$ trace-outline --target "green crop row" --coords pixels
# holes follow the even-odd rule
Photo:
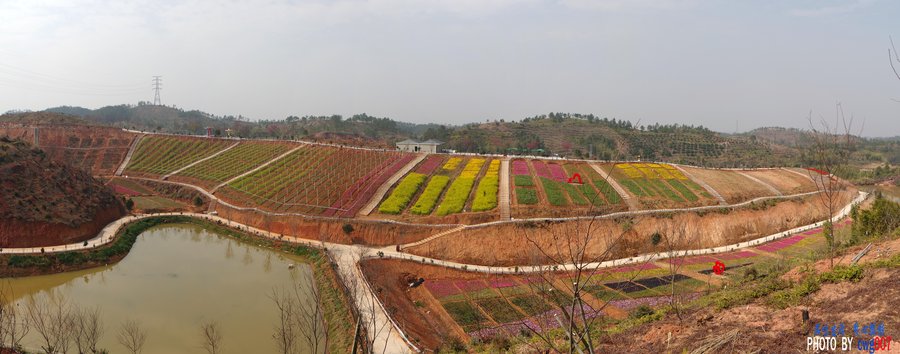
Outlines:
[[[653,179],[649,181],[658,189],[659,193],[660,192],[666,197],[676,202],[685,202],[684,198],[683,198],[670,188],[666,185],[664,181],[660,179]]]
[[[534,186],[533,178],[529,175],[517,175],[515,176],[514,177],[514,182],[515,186],[520,187],[525,187]]]
[[[634,180],[627,179],[623,179],[618,182],[627,189],[633,194],[638,197],[647,196],[647,195],[637,184]]]
[[[557,182],[557,184],[562,186],[566,191],[572,201],[576,205],[586,205],[589,203],[582,194],[572,184],[566,183]]]
[[[588,200],[591,204],[596,206],[599,205],[603,205],[607,203],[599,195],[590,185],[586,183],[581,185],[577,186],[577,188]]]
[[[408,204],[413,196],[424,182],[426,178],[426,175],[414,172],[407,175],[397,186],[390,195],[379,207],[379,212],[390,214],[399,214]]]
[[[410,210],[413,214],[425,215],[430,214],[434,207],[441,193],[450,180],[449,176],[439,175],[434,175],[429,181],[425,189],[416,202]]]
[[[543,186],[544,190],[551,205],[558,206],[564,206],[568,204],[566,198],[563,194],[562,189],[558,183],[550,179],[544,177],[540,177],[541,182]]]
[[[676,179],[671,179],[673,180],[668,180],[668,183],[684,196],[688,200],[693,202],[699,199],[689,188]]]
[[[618,204],[622,202],[621,196],[617,193],[613,187],[605,180],[601,178],[593,180],[594,184],[611,204]]]
[[[517,204],[528,204],[530,205],[537,204],[538,200],[537,196],[536,191],[532,189],[520,188],[516,188]]]

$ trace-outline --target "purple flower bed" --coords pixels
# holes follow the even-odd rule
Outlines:
[[[430,156],[420,163],[416,170],[417,174],[418,173],[429,175],[439,166],[443,163],[443,156],[434,155]]]
[[[481,280],[461,280],[454,283],[460,289],[465,292],[472,292],[481,290],[487,288],[487,284]]]
[[[515,160],[513,161],[512,162],[512,171],[514,175],[529,175],[530,173],[527,164],[527,162],[523,160]]]
[[[733,260],[754,257],[759,254],[749,251],[739,251],[741,252],[736,252],[714,255],[713,257],[719,260]]]
[[[549,169],[545,163],[541,161],[537,160],[532,160],[532,166],[533,166],[535,170],[535,174],[540,177],[544,177],[552,180],[552,176]]]
[[[813,229],[803,232],[804,235],[814,235],[823,231],[822,228],[816,228],[814,229]]]
[[[616,300],[612,300],[608,302],[611,305],[627,311],[638,307],[642,305],[645,305],[653,307],[664,305],[671,303],[671,296],[658,296],[656,297],[645,297],[633,299]],[[688,294],[680,295],[680,301],[689,301],[699,297],[701,293],[692,293]]]
[[[555,164],[549,164],[549,169],[553,178],[557,181],[562,182],[567,182],[568,178],[567,173],[563,170],[562,166]]]
[[[426,289],[430,292],[437,298],[441,298],[457,294],[462,292],[458,288],[454,286],[452,281],[447,281],[439,280],[437,281],[426,281],[425,283]]]
[[[493,279],[489,280],[489,286],[493,288],[501,288],[518,286],[519,284],[513,280],[511,279],[499,278],[501,279]]]

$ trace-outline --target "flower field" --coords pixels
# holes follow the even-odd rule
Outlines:
[[[442,155],[430,155],[411,172],[404,177],[393,189],[391,195],[382,202],[379,211],[384,214],[401,214],[408,209],[410,215],[432,215],[443,216],[467,211],[478,212],[494,210],[498,203],[500,159],[492,159],[460,157],[446,157]]]
[[[209,156],[232,145],[234,141],[220,139],[168,136],[147,136],[141,140],[136,149],[129,164],[126,168],[126,173],[153,175],[165,175],[188,165],[198,160]]]
[[[265,209],[281,212],[292,212],[349,217],[353,216],[383,182],[414,158],[412,154],[366,150],[347,149],[329,146],[310,145],[297,150],[257,171],[233,181],[218,191],[222,197],[247,204],[260,206]]]
[[[616,163],[612,169],[612,175],[628,192],[641,200],[644,204],[648,204],[652,207],[671,206],[687,204],[692,205],[711,203],[713,198],[709,193],[696,183],[691,180],[675,167],[667,164],[645,163]]]
[[[204,161],[185,170],[174,176],[174,180],[185,180],[191,183],[209,189],[270,160],[297,146],[293,144],[285,142],[246,141],[231,149],[211,159]]]
[[[622,199],[608,183],[588,165],[584,163],[572,162],[562,164],[540,160],[533,160],[529,161],[518,159],[512,161],[513,182],[517,204],[531,205],[540,203],[538,192],[542,191],[549,205],[559,207],[596,207],[622,204]],[[576,173],[580,176],[583,183],[578,184],[576,179],[572,184],[568,182]],[[531,170],[535,171],[532,177]]]

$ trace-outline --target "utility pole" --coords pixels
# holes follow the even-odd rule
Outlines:
[[[153,85],[155,93],[153,104],[158,106],[161,105],[160,93],[161,87],[161,76],[153,76]]]

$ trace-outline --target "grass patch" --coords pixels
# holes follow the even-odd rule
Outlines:
[[[449,313],[456,323],[462,326],[477,324],[485,321],[486,320],[482,314],[474,306],[467,302],[452,302],[442,304],[446,311]]]
[[[579,192],[577,188],[571,184],[567,183],[557,183],[564,188],[572,201],[576,205],[587,205],[588,203],[587,199],[583,196],[581,192]],[[583,187],[584,185],[579,186]]]
[[[531,176],[527,175],[518,175],[514,176],[514,182],[515,186],[520,187],[528,187],[533,186],[535,185]]]
[[[558,183],[545,177],[541,177],[540,180],[549,201],[551,205],[558,206],[566,206],[568,203],[563,193],[562,189]]]
[[[635,181],[626,179],[620,180],[620,184],[630,191],[632,194],[639,197],[648,196],[648,194],[643,191],[638,185]]]
[[[604,196],[610,204],[618,204],[622,202],[621,196],[615,190],[606,180],[602,179],[594,179],[593,181],[595,185]]]
[[[536,191],[532,189],[516,188],[516,196],[518,204],[523,204],[532,205],[538,203],[538,199]]]
[[[683,184],[678,180],[671,180],[666,181],[679,192],[685,198],[689,201],[693,202],[699,200],[699,199],[688,187]]]

